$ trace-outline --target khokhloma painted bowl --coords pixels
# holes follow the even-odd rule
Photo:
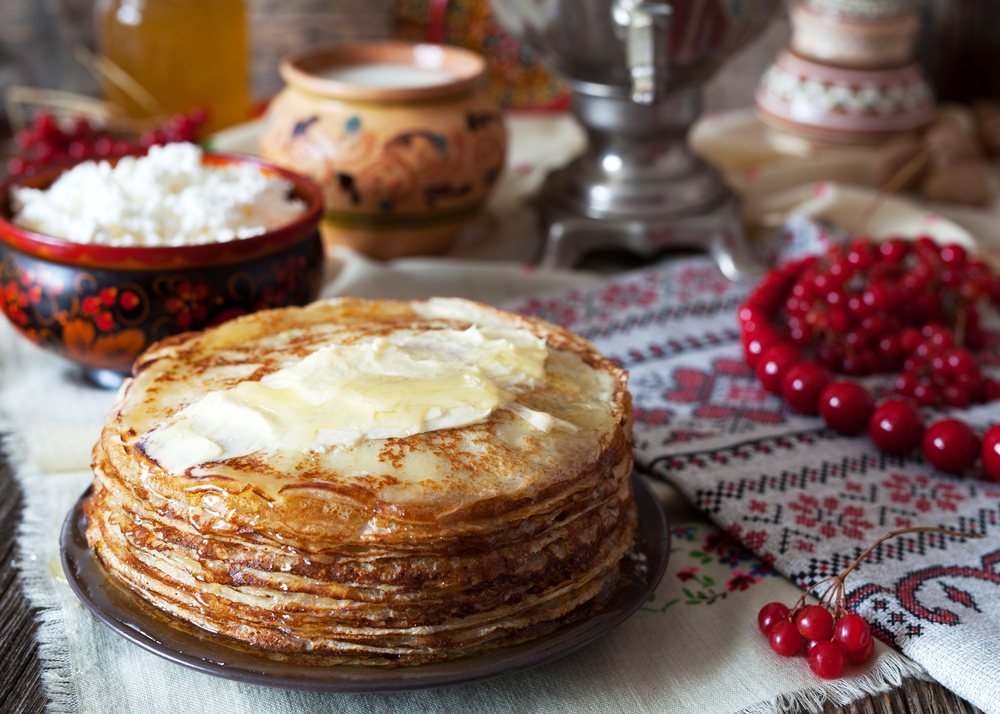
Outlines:
[[[112,387],[118,375],[130,374],[135,358],[154,342],[182,332],[202,329],[260,309],[306,304],[317,297],[321,284],[323,252],[317,226],[323,209],[320,189],[309,179],[250,157],[204,154],[203,162],[209,166],[251,161],[266,173],[284,176],[294,184],[293,194],[307,204],[307,210],[294,222],[253,237],[217,243],[170,247],[123,247],[75,243],[26,230],[12,223],[10,193],[14,186],[46,187],[75,164],[66,164],[29,177],[14,176],[0,184],[0,307],[19,332],[33,343],[81,365],[95,382]]]

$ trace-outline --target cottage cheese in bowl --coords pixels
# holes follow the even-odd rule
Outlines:
[[[15,224],[31,231],[71,242],[112,246],[156,247],[194,245],[223,242],[252,237],[293,222],[306,211],[306,203],[291,196],[293,184],[283,177],[265,174],[253,163],[239,163],[215,166],[202,164],[202,150],[194,144],[176,143],[151,147],[146,157],[124,157],[114,166],[106,162],[85,161],[63,174],[46,190],[18,186],[10,191]]]

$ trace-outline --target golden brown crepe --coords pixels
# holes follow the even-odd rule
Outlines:
[[[462,656],[539,634],[606,596],[618,582],[619,562],[632,543],[637,520],[631,485],[631,407],[625,373],[595,351],[589,342],[549,323],[454,299],[406,302],[340,299],[246,316],[203,333],[181,335],[157,344],[137,360],[133,380],[124,387],[94,451],[95,492],[86,504],[88,539],[99,559],[124,584],[159,609],[213,632],[274,652],[320,654],[326,663],[415,664]],[[527,330],[547,342],[546,381],[515,393],[516,404],[572,424],[575,429],[539,429],[512,409],[498,409],[481,423],[387,439],[371,439],[318,452],[261,451],[171,472],[150,455],[149,434],[207,393],[262,378],[330,344],[361,344],[377,336],[465,328],[491,324]]]

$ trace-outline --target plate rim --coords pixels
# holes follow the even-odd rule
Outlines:
[[[127,622],[124,614],[156,628],[170,626],[113,606],[107,609],[93,600],[87,588],[113,587],[137,602],[136,610],[149,606],[136,595],[112,582],[83,537],[84,517],[82,505],[93,489],[89,486],[66,516],[60,534],[60,555],[67,581],[76,596],[96,620],[136,646],[169,661],[205,674],[246,683],[304,691],[351,693],[405,692],[479,682],[546,664],[577,651],[618,627],[644,604],[659,584],[668,564],[670,552],[670,533],[668,521],[659,500],[636,470],[631,476],[642,537],[638,551],[646,557],[649,576],[644,585],[639,583],[624,604],[611,612],[602,610],[533,640],[479,654],[438,663],[388,668],[359,665],[293,665],[295,672],[270,672],[267,667],[281,664],[260,656],[261,669],[252,669],[239,662],[232,664],[172,648]],[[425,668],[456,663],[467,666],[456,672],[428,672]],[[103,582],[92,582],[77,566],[77,557],[84,561],[84,571],[97,569]],[[331,671],[344,675],[318,678],[307,674]],[[384,672],[384,677],[351,677],[353,673],[370,675]],[[648,562],[650,553],[656,556],[657,550],[662,554],[657,563]],[[181,631],[181,635],[197,639],[195,635]]]

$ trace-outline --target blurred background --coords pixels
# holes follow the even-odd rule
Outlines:
[[[397,33],[396,17],[403,9],[397,0],[245,0],[250,25],[252,90],[256,98],[273,96],[283,86],[277,71],[279,59],[287,53],[325,44],[387,38]],[[94,0],[0,0],[0,88],[14,84],[99,95],[99,87],[91,73],[77,61],[72,48],[79,43],[94,51]],[[758,79],[789,37],[788,19],[783,15],[764,34],[730,62],[726,70],[715,77],[707,93],[707,109],[712,110],[749,105]]]

